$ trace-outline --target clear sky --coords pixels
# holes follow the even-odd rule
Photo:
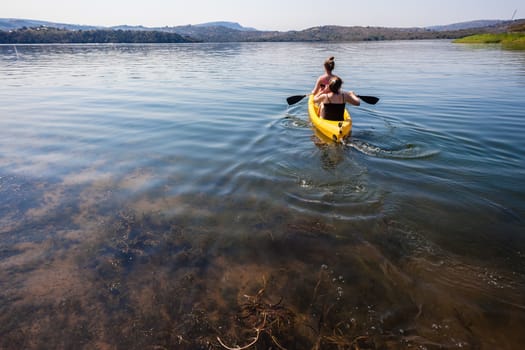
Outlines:
[[[1,0],[0,18],[16,18],[35,19],[62,23],[109,26],[125,24],[152,27],[196,24],[213,21],[228,21],[237,22],[244,26],[264,30],[301,30],[311,27],[330,24],[348,26],[421,27],[447,24],[480,19],[510,19],[517,8],[516,18],[525,18],[525,2],[521,0],[362,0],[327,1],[311,0],[130,0]]]

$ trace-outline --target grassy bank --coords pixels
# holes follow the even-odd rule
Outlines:
[[[469,36],[462,38],[454,40],[454,43],[482,44],[501,44],[503,48],[525,50],[525,33],[510,33],[488,34],[481,34]]]

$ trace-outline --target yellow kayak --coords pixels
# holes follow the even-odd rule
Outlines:
[[[334,121],[323,119],[319,117],[319,107],[314,103],[313,99],[314,99],[313,95],[309,95],[308,105],[309,117],[315,128],[324,135],[335,142],[342,142],[344,138],[350,135],[352,126],[352,121],[349,113],[345,108],[344,117],[344,121]]]

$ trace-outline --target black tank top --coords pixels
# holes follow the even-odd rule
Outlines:
[[[344,119],[345,103],[331,103],[330,99],[328,97],[328,99],[330,103],[326,103],[323,105],[324,113],[324,119],[328,120],[337,121],[343,121]],[[344,100],[344,93],[343,95],[343,102]]]

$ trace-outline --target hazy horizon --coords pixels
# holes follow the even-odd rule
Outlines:
[[[508,20],[523,17],[519,6],[523,2],[515,0],[503,0],[498,2],[467,0],[461,2],[448,0],[421,2],[413,0],[401,0],[394,3],[386,0],[378,0],[356,4],[349,2],[334,2],[322,5],[310,0],[293,0],[286,2],[271,0],[263,2],[253,2],[242,0],[227,0],[219,3],[208,0],[185,3],[176,1],[158,0],[143,1],[139,0],[94,0],[90,2],[75,0],[64,2],[60,0],[20,0],[2,5],[2,18],[31,19],[59,23],[110,27],[122,25],[153,27],[167,27],[222,21],[238,23],[245,27],[251,27],[260,30],[276,30],[280,31],[297,30],[326,25],[387,27],[426,27],[481,20]]]
[[[131,27],[158,28],[185,26],[189,25],[194,26],[216,23],[226,23],[237,24],[244,28],[253,29],[260,31],[280,31],[284,32],[289,30],[266,29],[262,29],[236,21],[229,21],[217,20],[206,22],[181,24],[170,26],[166,25],[156,26],[148,26],[140,24],[135,24],[123,23],[112,25],[97,25],[89,23],[76,23],[61,21],[54,21],[38,18],[16,18],[10,17],[8,18],[0,18],[0,20],[14,20],[31,21],[49,23],[67,25],[92,27],[107,28],[120,27],[127,26]],[[474,19],[450,23],[438,23],[431,25],[405,27],[397,26],[385,26],[357,25],[355,26],[386,28],[426,28],[446,26],[464,23],[487,21],[505,21],[505,19],[488,19],[483,18],[479,19]],[[307,27],[309,28],[291,29],[288,31],[299,31],[308,29],[313,27]],[[328,26],[333,24],[324,24]],[[354,25],[345,25],[349,27]],[[345,26],[344,24],[339,26]]]

